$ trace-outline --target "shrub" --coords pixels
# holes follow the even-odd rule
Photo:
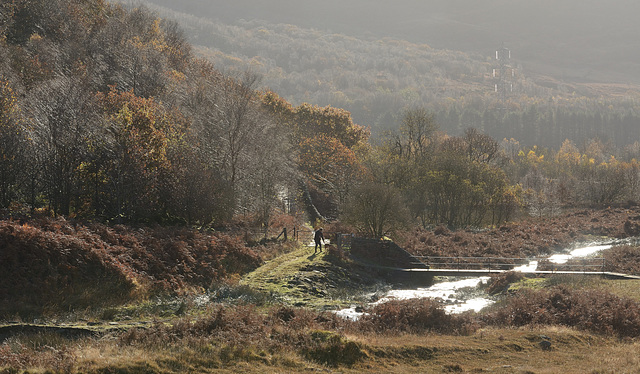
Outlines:
[[[557,286],[547,290],[522,290],[512,297],[501,307],[485,316],[487,322],[497,325],[521,326],[533,324],[569,326],[598,333],[611,334],[623,337],[637,337],[640,333],[640,305],[637,301],[619,297],[609,292],[598,290],[573,290],[563,286]]]
[[[443,225],[439,225],[434,229],[434,233],[437,235],[442,235],[447,236],[451,234],[451,232],[447,227]]]
[[[605,267],[604,271],[616,272],[630,274],[640,274],[640,248],[632,246],[628,246],[616,246],[604,251],[602,255],[605,259]]]
[[[380,332],[402,332],[419,333],[427,331],[467,335],[477,330],[477,325],[469,314],[447,314],[440,303],[432,299],[422,299],[394,300],[377,305],[367,311],[358,322],[362,329]]]
[[[503,292],[507,290],[510,284],[517,282],[524,279],[524,274],[520,272],[513,271],[509,271],[492,276],[488,284],[487,291],[490,295],[495,295]]]
[[[334,263],[344,263],[348,258],[343,249],[333,244],[327,244],[325,247],[327,254],[327,259]]]
[[[340,365],[352,366],[367,356],[360,344],[346,339],[338,334],[328,331],[312,331],[310,334],[312,342],[309,347],[303,348],[303,354],[309,359],[329,366],[336,367]]]

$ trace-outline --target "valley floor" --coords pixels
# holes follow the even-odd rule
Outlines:
[[[72,316],[64,323],[54,320],[42,323],[49,326],[65,326],[78,329],[79,334],[67,335],[43,329],[3,335],[0,328],[0,373],[199,373],[307,373],[316,372],[339,373],[453,373],[633,373],[640,369],[640,341],[637,337],[595,333],[565,326],[529,325],[522,327],[504,327],[468,318],[478,324],[464,333],[454,334],[360,328],[335,316],[332,311],[349,305],[365,305],[388,288],[381,274],[355,263],[331,250],[315,254],[312,247],[300,244],[265,263],[239,280],[207,295],[207,303],[195,298],[158,301],[107,309],[97,314]],[[430,245],[449,242],[454,249],[466,240],[470,243],[485,242],[497,248],[500,233],[517,245],[521,239],[533,243],[562,243],[569,238],[583,238],[589,228],[596,229],[596,234],[623,237],[633,233],[640,225],[640,215],[636,209],[572,215],[563,220],[537,224],[514,224],[476,234],[450,232],[430,233],[409,243],[415,251],[430,251]],[[640,300],[640,281],[629,281],[557,277],[544,280],[523,279],[511,287],[537,289],[560,284],[572,290],[596,290],[624,297],[636,303]],[[9,326],[24,325],[13,321]]]

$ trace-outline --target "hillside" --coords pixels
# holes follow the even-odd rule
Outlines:
[[[640,142],[636,141],[640,112],[638,94],[624,85],[567,83],[550,76],[517,75],[520,92],[501,99],[493,93],[492,60],[483,53],[453,51],[397,37],[354,36],[337,28],[333,31],[280,21],[244,20],[225,23],[172,11],[178,21],[164,18],[144,7],[124,6],[101,0],[1,0],[0,6],[0,374],[28,373],[149,374],[190,373],[417,372],[578,373],[631,372],[639,368],[640,281],[558,276],[535,279],[513,272],[491,278],[486,290],[497,303],[480,312],[448,313],[442,297],[376,302],[390,287],[425,287],[442,279],[398,279],[389,271],[388,236],[417,255],[533,257],[563,251],[586,240],[618,238],[618,245],[602,252],[604,270],[640,275],[639,247],[631,238],[640,236]],[[329,245],[316,255],[309,246],[311,227],[366,237],[347,250]],[[173,5],[219,6],[220,13],[260,10],[282,2],[203,2],[171,2]],[[358,320],[343,318],[333,311],[349,306],[364,312]],[[371,141],[368,125],[377,130],[393,129],[380,143]],[[461,298],[485,293],[485,288],[465,289]],[[335,20],[348,22],[353,13],[341,11]],[[433,1],[430,9],[458,10]],[[319,15],[339,8],[308,8]],[[293,1],[287,2],[294,20],[299,18]],[[403,17],[390,11],[389,20]]]
[[[353,0],[342,13],[340,5],[319,9],[288,4],[280,7],[276,4],[265,9],[255,4],[216,6],[190,2],[160,8],[160,13],[180,21],[198,52],[224,70],[251,70],[262,74],[261,85],[274,90],[294,104],[306,102],[343,108],[349,111],[357,123],[370,127],[374,136],[398,127],[401,115],[406,109],[422,106],[433,112],[443,131],[457,136],[467,128],[474,127],[498,139],[513,138],[526,145],[558,147],[565,138],[581,144],[595,136],[620,146],[632,143],[636,138],[630,127],[637,122],[639,87],[632,79],[616,79],[613,75],[620,74],[620,67],[609,66],[604,61],[596,62],[602,50],[590,45],[579,53],[578,61],[556,56],[554,49],[564,51],[558,46],[575,45],[557,35],[545,34],[551,29],[571,24],[572,15],[565,8],[558,8],[558,20],[549,21],[549,27],[541,29],[533,19],[544,19],[538,8],[528,9],[534,16],[530,19],[512,18],[527,28],[512,43],[503,38],[479,37],[483,33],[466,30],[473,21],[493,26],[493,15],[470,4],[463,9],[435,2],[412,4],[430,19],[423,22],[404,22],[401,15],[406,9],[396,3],[388,10],[389,3],[380,2],[378,7],[363,7]],[[494,54],[503,44],[512,51],[507,74],[513,73],[506,83],[511,87],[504,95],[495,92],[496,84],[501,84],[492,72],[501,67]],[[393,25],[417,25],[435,28],[430,32],[416,31],[413,36],[392,30]],[[529,38],[538,37],[553,44],[538,51],[527,45]],[[350,29],[377,20],[380,26],[368,34]],[[634,64],[634,56],[619,56],[614,60],[624,65]],[[589,77],[599,71],[611,72],[610,76],[595,80]],[[456,40],[468,43],[475,48],[456,44]],[[580,29],[580,36],[589,35],[589,31]],[[610,32],[626,27],[624,22]],[[612,52],[602,58],[611,61]],[[380,14],[385,14],[385,22],[380,21]],[[335,21],[343,26],[330,27]],[[337,21],[351,16],[351,21]],[[615,6],[605,11],[615,12]],[[311,20],[307,12],[315,14]],[[532,46],[541,41],[531,41]]]
[[[243,274],[258,267],[262,260],[256,248],[250,249],[236,237],[218,233],[202,233],[186,228],[134,228],[121,225],[109,226],[95,223],[71,222],[64,219],[39,218],[22,221],[0,220],[0,320],[16,316],[31,318],[48,314],[57,314],[65,310],[98,310],[161,295],[175,295],[201,291],[208,288],[214,283]]]
[[[359,38],[380,39],[387,37],[402,39],[413,43],[427,44],[435,48],[461,51],[489,55],[503,42],[516,51],[525,68],[538,74],[543,73],[568,80],[627,83],[640,83],[638,64],[639,52],[633,46],[637,44],[638,25],[634,16],[640,9],[639,5],[630,1],[618,0],[604,2],[596,0],[584,1],[566,0],[559,3],[546,0],[519,2],[504,0],[477,1],[459,0],[454,2],[443,0],[430,1],[406,0],[394,1],[370,0],[328,1],[323,2],[282,0],[265,3],[254,0],[243,0],[234,2],[193,0],[178,3],[165,0],[154,0],[153,3],[169,7],[176,10],[227,23],[255,19],[273,23],[283,23],[335,33],[342,33]]]

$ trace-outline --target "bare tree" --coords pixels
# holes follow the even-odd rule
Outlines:
[[[8,82],[0,80],[0,207],[8,207],[11,202],[17,195],[19,182],[25,171],[25,163],[27,139],[19,120],[20,115],[17,107],[15,94]]]
[[[379,238],[390,232],[403,227],[409,222],[408,213],[403,202],[399,191],[392,186],[384,184],[372,182],[365,182],[355,190],[345,212],[346,220],[352,223],[372,237]]]
[[[68,215],[74,198],[78,196],[78,182],[76,173],[86,154],[87,150],[88,140],[92,132],[92,127],[100,120],[94,107],[94,97],[83,82],[77,79],[62,77],[43,84],[31,92],[26,111],[32,123],[33,129],[33,137],[41,150],[40,158],[38,162],[42,171],[42,175],[45,185],[45,190],[54,213]]]
[[[405,158],[416,160],[423,160],[429,156],[433,150],[434,142],[433,137],[438,128],[433,115],[423,108],[418,108],[406,112],[402,121],[400,134],[396,136],[395,145],[397,154]]]
[[[489,163],[495,159],[499,154],[499,143],[489,135],[480,133],[474,128],[468,128],[465,132],[463,138],[467,144],[467,154],[471,162]]]

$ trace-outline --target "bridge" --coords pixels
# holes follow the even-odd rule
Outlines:
[[[604,258],[595,258],[591,257],[567,259],[562,256],[553,256],[553,258],[519,258],[497,257],[453,257],[419,256],[413,255],[393,242],[370,239],[358,238],[348,235],[337,234],[336,239],[336,245],[340,248],[348,251],[352,259],[369,266],[387,269],[396,273],[405,275],[412,279],[416,278],[438,276],[469,276],[473,277],[486,276],[512,271],[517,271],[535,276],[566,274],[573,275],[598,276],[617,279],[640,280],[639,276],[606,271],[606,262]]]
[[[430,274],[436,276],[487,276],[512,271],[517,271],[528,274],[537,275],[556,275],[560,274],[571,275],[593,275],[619,279],[635,279],[640,280],[640,276],[605,271],[606,263],[604,258],[594,258],[574,259],[564,262],[553,262],[546,258],[533,259],[529,258],[485,257],[447,257],[425,256],[412,256],[418,261],[413,263],[420,267],[399,269],[398,270],[407,273],[413,273]]]

